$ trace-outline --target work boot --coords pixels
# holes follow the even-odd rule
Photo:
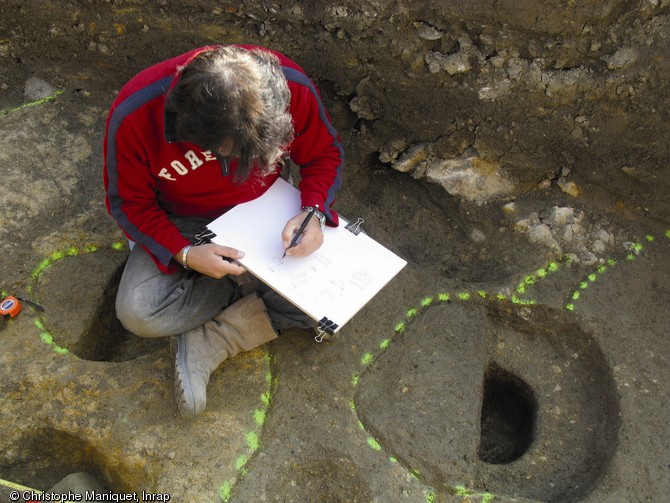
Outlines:
[[[198,327],[176,337],[175,378],[175,399],[181,415],[185,417],[194,417],[206,408],[206,389],[211,373],[225,360],[243,351],[248,351],[276,338],[277,334],[273,328],[262,300],[255,292],[242,298],[227,308],[213,319]]]

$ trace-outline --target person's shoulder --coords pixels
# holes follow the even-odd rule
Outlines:
[[[201,47],[173,57],[155,64],[144,69],[131,78],[121,89],[114,101],[115,106],[127,100],[129,97],[143,93],[148,94],[153,87],[159,88],[159,95],[161,90],[166,92],[178,70],[196,54],[208,48],[206,47]]]

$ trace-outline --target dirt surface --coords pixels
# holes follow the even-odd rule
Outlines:
[[[1,292],[37,300],[46,309],[42,314],[25,305],[20,316],[0,323],[0,479],[44,491],[69,473],[88,471],[111,491],[169,493],[173,501],[474,502],[506,501],[661,502],[670,491],[669,370],[670,186],[667,133],[670,24],[668,1],[543,2],[357,2],[321,3],[82,1],[49,2],[0,0],[0,210]],[[319,345],[300,330],[222,365],[210,382],[207,411],[192,423],[178,419],[171,399],[172,365],[166,341],[142,341],[123,331],[113,315],[113,297],[128,248],[104,208],[101,150],[107,109],[122,84],[146,66],[201,45],[234,42],[256,43],[278,49],[299,62],[319,87],[346,149],[347,170],[336,208],[347,218],[363,217],[366,232],[407,260],[409,265],[333,340]],[[10,486],[0,483],[0,498],[9,498]]]

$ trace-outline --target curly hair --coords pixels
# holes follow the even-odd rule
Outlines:
[[[248,178],[255,166],[262,170],[271,170],[285,152],[294,135],[292,120],[289,112],[290,94],[278,57],[266,51],[229,46],[224,46],[202,52],[180,69],[179,79],[167,95],[166,108],[175,116],[175,132],[180,140],[189,141],[216,154],[223,145],[233,145],[233,151],[226,153],[240,158],[234,179],[239,184]]]

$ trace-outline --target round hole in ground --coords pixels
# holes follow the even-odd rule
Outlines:
[[[11,442],[6,447],[0,460],[0,478],[36,490],[47,491],[70,474],[85,473],[91,477],[104,489],[122,489],[123,484],[118,476],[117,467],[105,466],[104,456],[97,448],[76,435],[50,428],[30,430],[15,442]]]
[[[480,460],[492,464],[505,464],[513,462],[523,456],[533,442],[534,435],[537,405],[532,390],[522,379],[494,364],[490,364],[485,374],[483,399],[481,413],[481,432],[478,456]]]
[[[111,249],[101,249],[97,252],[66,257],[53,263],[40,274],[37,287],[38,299],[44,310],[41,316],[42,323],[57,345],[70,351],[81,359],[93,361],[128,361],[154,352],[168,345],[166,338],[141,338],[127,331],[116,318],[115,299],[127,254]]]

